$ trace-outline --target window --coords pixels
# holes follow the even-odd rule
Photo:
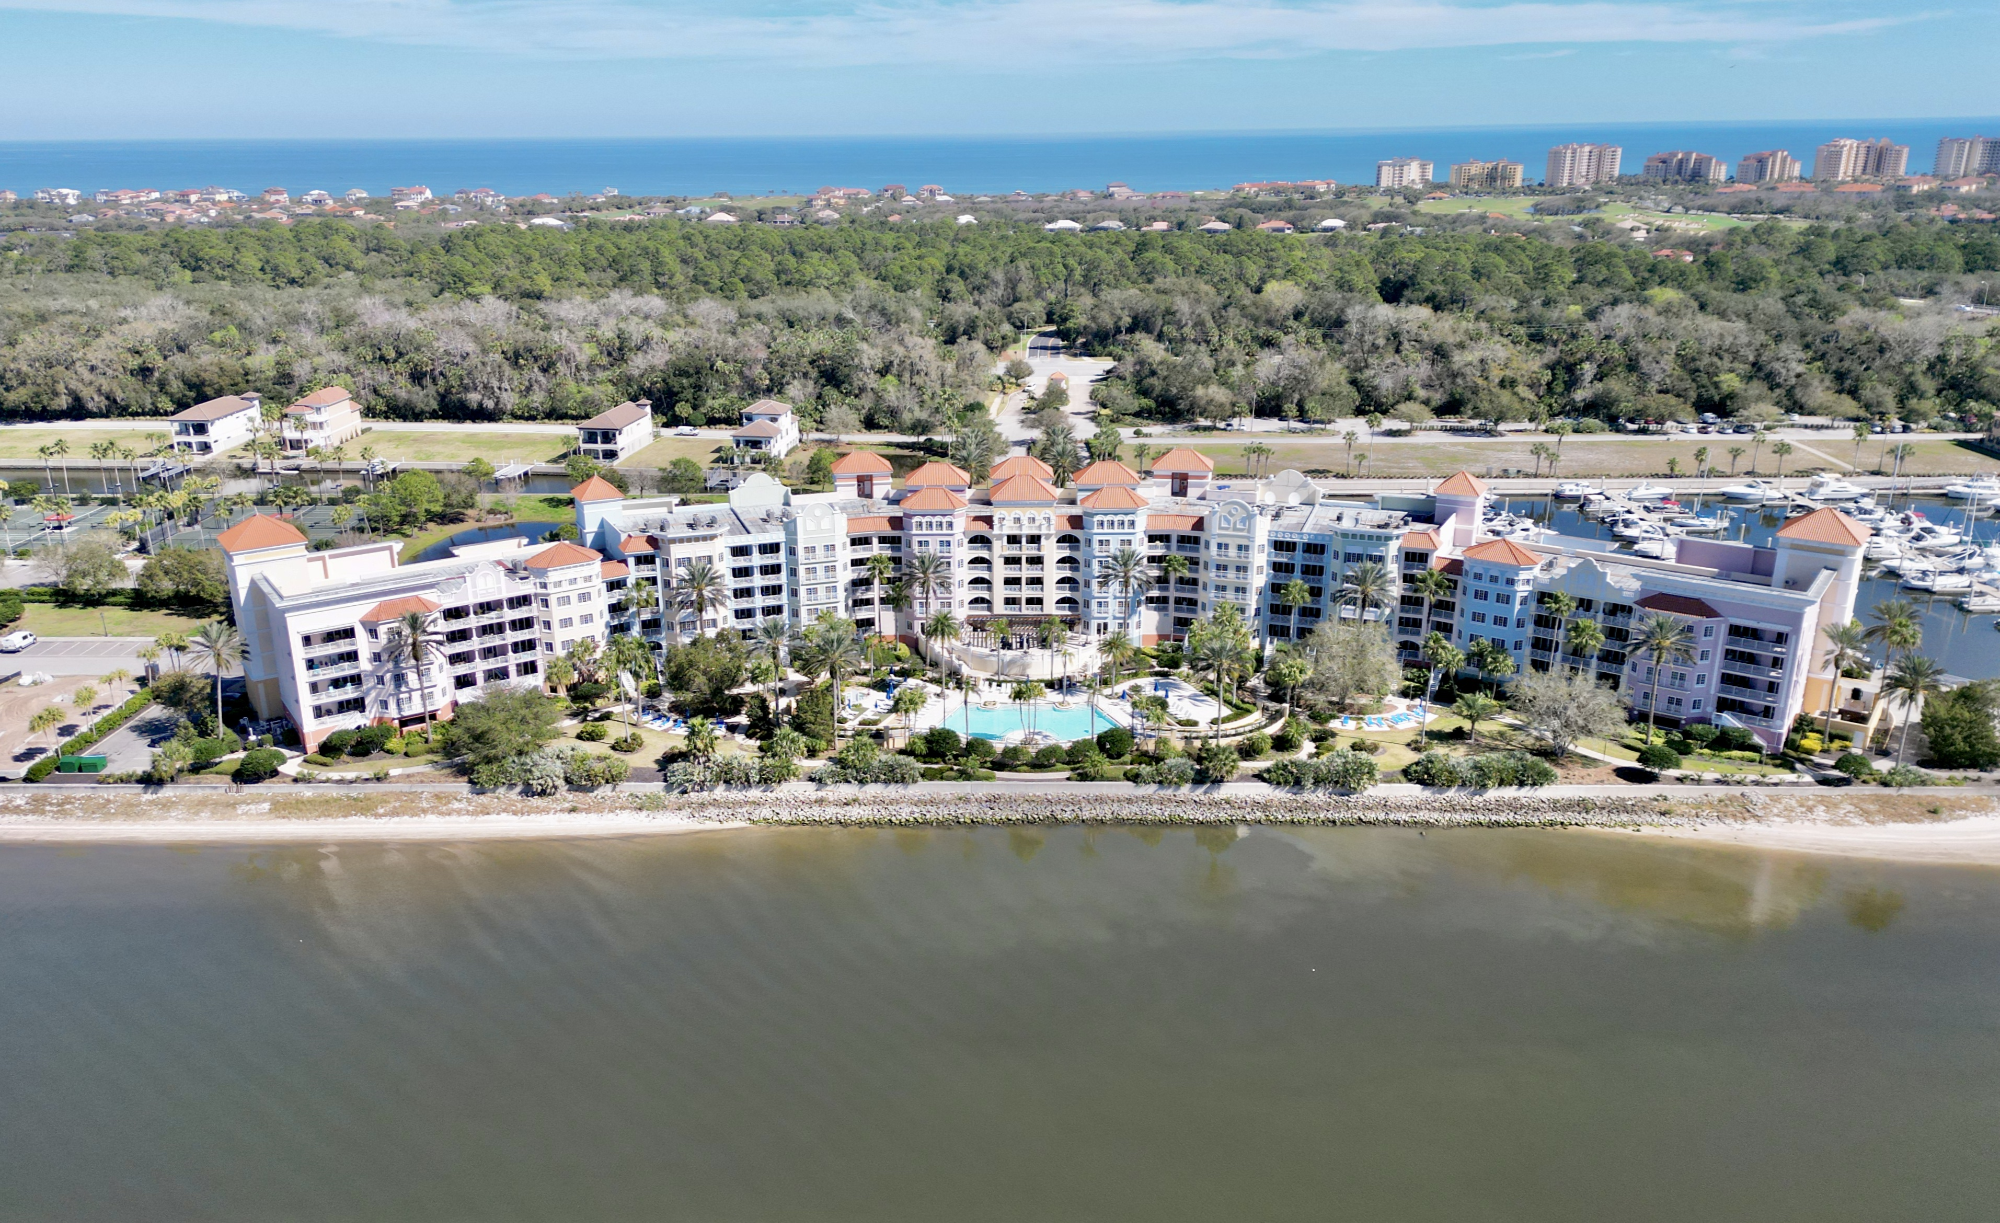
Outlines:
[[[1705,639],[1713,638],[1715,629],[1715,625],[1709,624],[1703,626],[1702,635]],[[1706,657],[1705,651],[1703,656]]]
[[[1485,624],[1488,620],[1485,612],[1473,612],[1471,618],[1474,623]]]
[[[580,623],[583,625],[590,625],[594,624],[595,618],[594,614],[585,614],[580,617]]]
[[[574,626],[574,619],[570,617],[565,617],[558,620],[558,629],[568,629]]]
[[[1710,661],[1711,655],[1711,650],[1704,649],[1699,652],[1699,661],[1704,662]]]

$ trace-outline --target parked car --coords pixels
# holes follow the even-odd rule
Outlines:
[[[676,435],[683,437],[694,437],[698,435],[698,431],[696,427],[692,425],[682,425],[676,431]]]
[[[20,630],[0,637],[0,652],[15,653],[35,644],[38,639],[35,633],[24,630]]]

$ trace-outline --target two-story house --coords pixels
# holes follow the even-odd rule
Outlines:
[[[578,425],[578,449],[584,457],[606,463],[616,463],[649,445],[655,436],[651,400],[638,400],[621,404]]]
[[[740,450],[759,452],[769,459],[782,459],[801,444],[801,437],[795,413],[789,404],[767,399],[759,401],[742,410],[742,425],[731,434],[733,444]]]
[[[169,417],[173,446],[181,454],[204,455],[219,453],[245,443],[258,432],[262,424],[262,398],[254,391],[205,401]]]
[[[281,436],[284,449],[290,455],[301,455],[313,450],[339,446],[359,436],[364,429],[360,410],[347,388],[332,386],[313,392],[287,407],[281,421]]]

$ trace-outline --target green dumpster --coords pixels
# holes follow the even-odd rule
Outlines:
[[[87,755],[85,756],[64,756],[59,759],[57,768],[60,773],[102,773],[108,762],[108,757],[101,755]]]

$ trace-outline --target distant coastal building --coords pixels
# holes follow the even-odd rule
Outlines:
[[[1642,178],[1653,181],[1697,183],[1722,183],[1727,176],[1727,167],[1721,159],[1704,153],[1679,150],[1654,154],[1648,157],[1642,169]]]
[[[1950,179],[1987,174],[2000,174],[2000,139],[1975,136],[1968,138],[1945,138],[1940,140],[1932,173],[1937,179]]]
[[[1737,182],[1743,184],[1775,184],[1796,180],[1804,176],[1801,164],[1786,150],[1768,150],[1748,154],[1739,161],[1736,174]]]
[[[1839,138],[1819,146],[1816,151],[1813,176],[1816,180],[1837,182],[1860,178],[1901,178],[1907,171],[1909,146],[1894,144],[1886,138],[1869,141]]]
[[[1452,165],[1450,169],[1450,184],[1456,190],[1472,190],[1517,189],[1523,185],[1524,167],[1521,163],[1504,159],[1492,161],[1469,161]]]
[[[1609,144],[1570,143],[1554,147],[1549,151],[1544,181],[1546,186],[1555,187],[1584,186],[1600,182],[1615,182],[1619,176],[1623,147]]]
[[[799,445],[802,439],[795,414],[790,404],[765,398],[742,410],[742,425],[731,433],[733,443],[738,449],[761,452],[771,459],[782,459]]]
[[[1434,162],[1416,158],[1394,158],[1378,161],[1376,186],[1381,189],[1397,189],[1427,186],[1433,181]]]

